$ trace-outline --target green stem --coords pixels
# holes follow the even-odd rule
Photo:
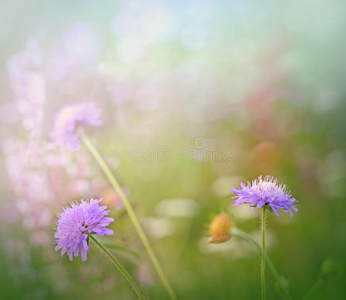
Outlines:
[[[321,278],[319,278],[312,287],[309,291],[304,298],[304,300],[305,300],[309,299],[316,290],[322,285],[323,281]]]
[[[262,300],[264,300],[266,299],[265,286],[265,215],[266,211],[264,205],[262,208],[262,220],[261,224],[262,236],[262,247],[261,266],[261,284],[262,296]]]
[[[285,279],[281,276],[279,274],[275,267],[275,266],[267,254],[265,254],[264,258],[267,265],[270,271],[274,277],[276,281],[277,285],[280,290],[280,292],[284,299],[288,300],[292,299],[288,290],[287,285],[285,282]],[[253,237],[240,229],[235,227],[233,227],[231,231],[231,235],[234,236],[240,237],[247,241],[251,244],[257,249],[259,253],[262,253],[262,249],[261,247]]]
[[[105,253],[112,261],[116,266],[119,270],[129,282],[136,293],[139,299],[143,300],[144,299],[138,287],[132,278],[127,272],[120,264],[116,259],[114,256],[112,256],[110,252],[95,238],[91,235],[88,236],[105,252]]]
[[[86,146],[95,159],[113,187],[122,200],[122,201],[133,224],[147,252],[167,292],[172,300],[177,300],[174,292],[170,285],[156,256],[135,214],[129,201],[126,196],[123,192],[119,184],[113,175],[103,159],[99,153],[96,149],[92,144],[83,131],[80,134],[83,141]]]

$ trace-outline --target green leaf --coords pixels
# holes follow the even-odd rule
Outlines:
[[[327,280],[326,281],[331,279],[339,274],[341,268],[338,262],[331,258],[327,258],[323,263],[320,272],[320,276],[323,280]]]
[[[130,249],[115,243],[103,243],[103,245],[107,248],[114,250],[121,251],[129,253],[134,256],[138,257],[140,256],[139,253],[136,252]]]

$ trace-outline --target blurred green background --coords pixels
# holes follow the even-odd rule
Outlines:
[[[346,174],[345,27],[345,2],[340,0],[294,1],[90,1],[6,1],[0,0],[0,60],[3,67],[0,72],[1,169],[0,232],[0,299],[136,299],[125,279],[95,247],[84,263],[78,257],[72,263],[53,249],[54,218],[61,207],[81,198],[103,197],[116,220],[112,226],[116,234],[104,242],[116,242],[137,252],[139,257],[120,251],[114,251],[121,262],[137,280],[148,299],[168,299],[121,204],[97,166],[84,148],[72,153],[53,148],[49,135],[56,112],[65,104],[93,101],[102,109],[103,127],[87,130],[93,142],[111,167],[131,201],[179,299],[260,299],[260,257],[251,246],[236,238],[219,245],[208,244],[208,225],[213,216],[222,211],[232,214],[238,226],[260,240],[258,212],[245,206],[233,207],[231,188],[262,175],[271,174],[286,185],[298,201],[298,212],[291,218],[286,214],[268,216],[267,250],[279,271],[289,279],[293,299],[301,299],[317,280],[322,263],[329,258],[335,261],[340,271],[313,294],[313,299],[346,299],[346,221],[345,214]],[[279,299],[272,276],[268,272],[267,287],[268,299]],[[177,159],[171,160],[156,156],[160,151],[177,158],[177,153],[184,153]],[[232,154],[226,159],[220,155],[208,160],[207,152]]]

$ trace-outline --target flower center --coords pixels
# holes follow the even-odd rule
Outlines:
[[[262,181],[261,181],[254,187],[260,190],[261,191],[271,191],[276,189],[276,184],[272,182]]]

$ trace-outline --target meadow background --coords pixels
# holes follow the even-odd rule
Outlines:
[[[280,272],[289,278],[293,299],[301,299],[317,279],[321,266],[326,259],[332,259],[338,272],[314,294],[313,299],[346,299],[346,225],[345,193],[346,163],[345,5],[342,0],[290,1],[107,1],[0,0],[0,7],[0,137],[1,141],[0,258],[0,299],[136,299],[129,285],[97,249],[93,248],[85,263],[78,257],[72,262],[54,251],[53,236],[55,214],[71,201],[102,196],[116,221],[112,224],[115,234],[108,242],[116,242],[137,252],[140,257],[120,250],[114,252],[140,284],[148,299],[168,299],[119,200],[84,147],[75,152],[62,151],[52,145],[49,135],[55,115],[65,103],[95,102],[102,110],[103,127],[88,129],[88,134],[114,172],[133,205],[179,299],[260,299],[260,258],[252,247],[235,238],[222,245],[208,244],[207,229],[212,216],[222,211],[233,214],[238,226],[259,239],[259,215],[245,206],[233,207],[231,188],[262,175],[270,174],[284,182],[297,200],[299,211],[291,219],[288,214],[270,214],[268,224],[268,252]],[[165,151],[174,154],[187,149],[197,152],[193,159],[183,156],[177,161],[134,159],[125,154]],[[231,159],[206,159],[205,151],[231,151]],[[268,272],[267,287],[268,299],[279,299],[272,276]]]

